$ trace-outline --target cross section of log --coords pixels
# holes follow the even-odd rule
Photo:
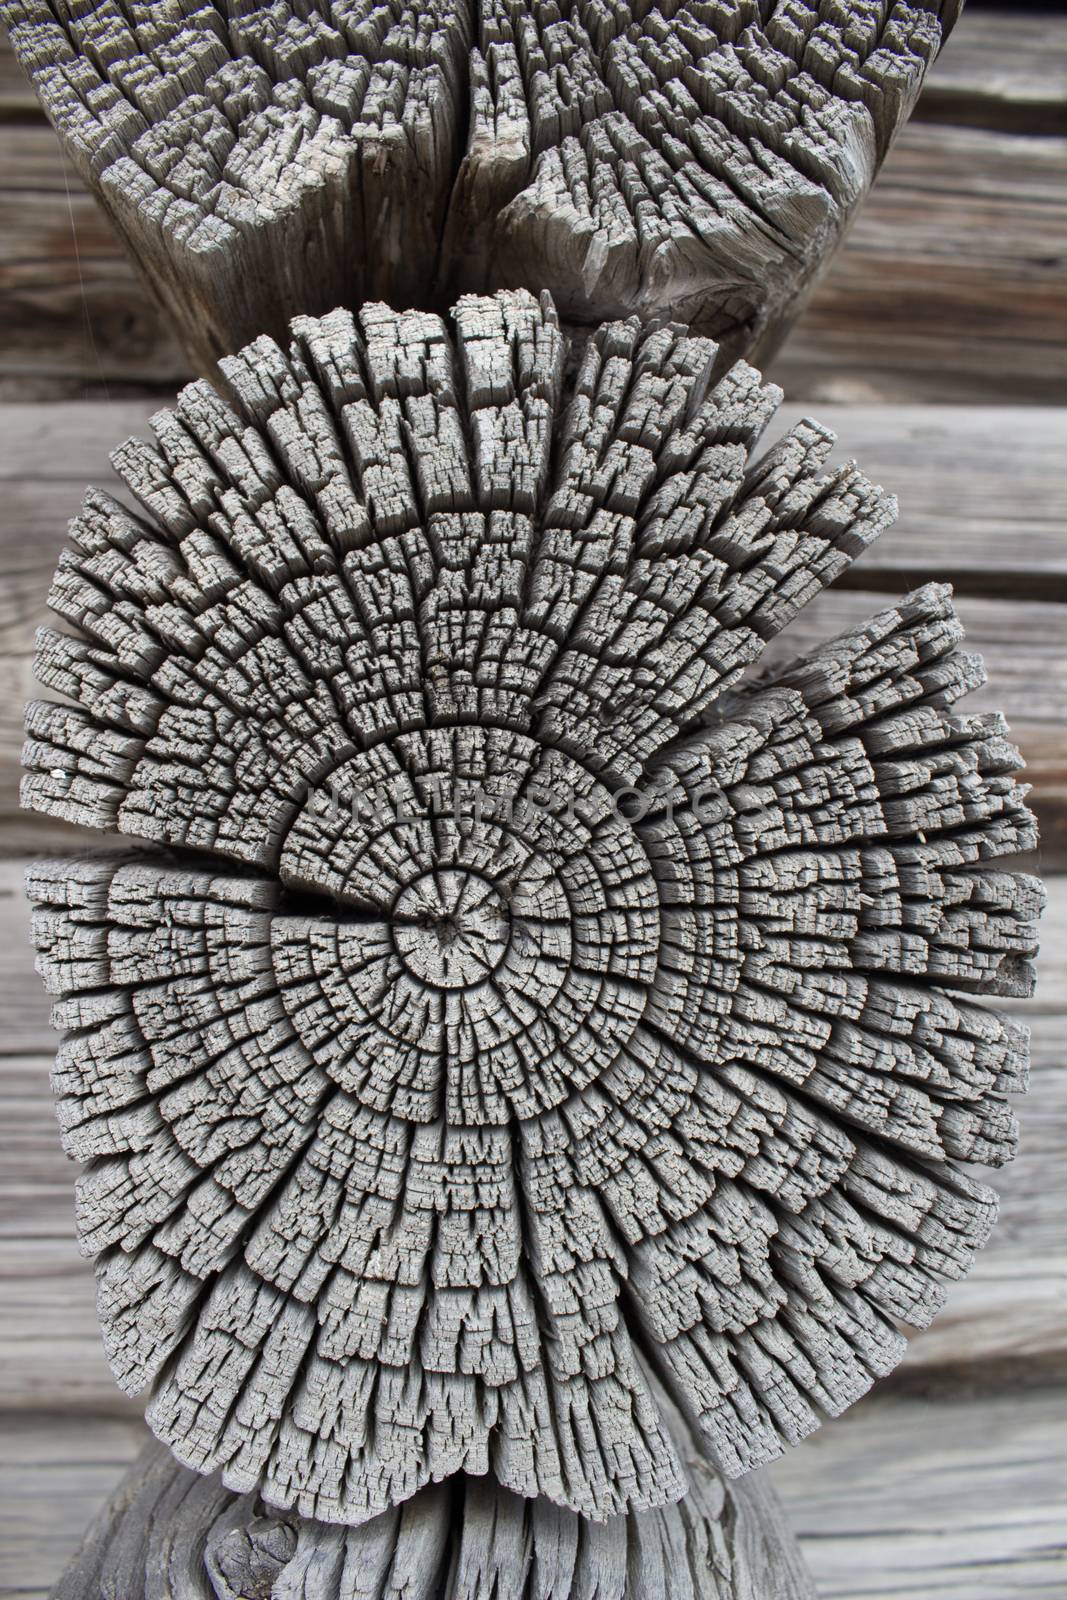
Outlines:
[[[688,1477],[653,1387],[662,1383],[724,1475],[756,1467],[850,1404],[905,1351],[898,1324],[925,1325],[989,1231],[996,1199],[962,1164],[1004,1162],[1016,1141],[1009,1097],[1026,1079],[1026,1030],[980,997],[1028,993],[1041,887],[997,862],[1036,840],[1002,719],[956,709],[980,678],[943,587],[928,585],[769,676],[752,676],[767,643],[892,520],[894,504],[853,465],[825,468],[833,437],[808,420],[760,454],[757,442],[780,397],[744,364],[715,381],[716,347],[680,328],[609,323],[587,339],[575,373],[551,301],[519,291],[461,299],[451,320],[377,306],[294,321],[287,347],[263,338],[222,365],[230,398],[199,382],[113,458],[140,509],[89,491],[50,598],[69,630],[41,633],[37,675],[66,699],[29,708],[24,803],[47,814],[130,836],[126,853],[39,864],[30,875],[39,963],[65,1034],[53,1076],[66,1148],[79,1162],[79,1235],[99,1264],[100,1321],[116,1377],[131,1393],[153,1384],[149,1422],[184,1463],[305,1516],[357,1525],[462,1471],[599,1519],[676,1501]]]
[[[381,297],[398,306],[446,307],[457,292],[520,286],[551,291],[564,318],[585,325],[615,316],[676,317],[719,340],[723,357],[770,353],[863,197],[959,9],[959,0],[556,0],[310,0],[297,4],[204,3],[120,4],[115,0],[3,0],[13,44],[79,173],[97,193],[201,368],[263,331],[282,337],[289,316]]]

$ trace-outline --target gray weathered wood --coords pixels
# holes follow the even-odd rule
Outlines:
[[[940,1554],[928,1556],[928,1566],[925,1573],[917,1579],[917,1586],[914,1591],[924,1594],[929,1591],[925,1584],[933,1588],[933,1574],[942,1559],[946,1567],[949,1562],[949,1556]],[[982,1567],[982,1575],[987,1583],[992,1582],[992,1586],[989,1590],[989,1595],[996,1595],[998,1600],[1005,1590],[1006,1579],[1000,1578],[1001,1571],[991,1560]],[[960,1568],[960,1594],[966,1594],[966,1600],[973,1600],[979,1590],[973,1587],[974,1582],[981,1582],[981,1579],[976,1579],[976,1566],[969,1562],[965,1569],[962,1562]],[[939,1338],[939,1333],[944,1334],[944,1343],[948,1350],[951,1345],[955,1349],[953,1342],[958,1333],[950,1326],[945,1326],[945,1321],[943,1317],[941,1321],[921,1344],[920,1349],[924,1349]],[[1005,1310],[1009,1320],[1013,1320],[1018,1332],[1032,1331],[1024,1327],[1024,1321],[1016,1297],[1011,1300],[1011,1310],[1008,1306],[1008,1298],[1006,1298]],[[870,1543],[868,1538],[864,1546],[855,1545],[851,1551],[851,1560],[862,1568],[864,1564],[864,1550],[870,1551]],[[1041,1580],[1031,1575],[1029,1580],[1033,1585],[1033,1590],[1027,1587],[1027,1579],[1022,1576],[1016,1580],[1021,1588],[1021,1592],[1036,1592]],[[835,1592],[846,1592],[853,1595],[853,1588],[845,1574],[845,1570],[841,1570],[841,1578],[837,1580],[843,1584],[843,1590],[835,1590]],[[1027,1553],[1015,1546],[1011,1546],[1010,1555],[1017,1560],[1024,1560]],[[952,1298],[957,1298],[958,1294],[965,1293],[973,1286],[973,1279],[969,1285],[960,1285]],[[877,1503],[877,1515],[881,1518],[886,1513],[882,1502]],[[1053,1592],[1054,1582],[1049,1579],[1048,1586],[1048,1592]],[[886,1562],[881,1563],[881,1573],[885,1574],[886,1568]],[[1011,570],[1011,563],[1005,561],[1005,571]],[[1025,1262],[1021,1262],[1021,1278],[1025,1271]],[[872,1514],[873,1507],[869,1507],[866,1514],[873,1519]],[[944,1546],[944,1539],[930,1542]],[[989,1553],[994,1557],[999,1554],[998,1550],[993,1550]],[[883,1594],[884,1590],[878,1583],[878,1594]],[[1016,1318],[1011,1317],[1011,1311],[1017,1312]],[[892,1581],[886,1576],[882,1582]],[[1040,1561],[1040,1552],[1037,1552],[1038,1563]],[[1006,1539],[1006,1534],[1001,1534],[1001,1539]],[[998,1574],[990,1579],[990,1573]],[[1001,1549],[1005,1549],[1006,1544],[1001,1544]],[[852,613],[860,617],[862,613]],[[1051,1571],[1051,1562],[1049,1562],[1049,1571]],[[953,1595],[958,1590],[952,1589]],[[1012,1486],[1017,1489],[1017,1484]]]
[[[78,1548],[87,1527],[145,1443],[145,1428],[141,1419],[118,1420],[105,1416],[86,1417],[76,1413],[51,1415],[2,1412],[0,1416],[0,1593],[10,1600],[45,1600]]]
[[[0,1181],[0,1278],[5,1314],[0,1332],[0,1410],[53,1407],[62,1412],[135,1414],[136,1407],[116,1390],[102,1353],[89,1263],[79,1257],[75,1242],[68,1164],[61,1153],[48,1082],[51,1042],[47,1002],[33,976],[28,909],[22,893],[23,863],[0,863],[0,1005],[7,1054],[0,1059],[0,1091],[7,1157]],[[1067,1073],[1061,1044],[1067,1021],[1067,878],[1051,878],[1036,996],[1025,1005],[1032,1030],[1032,1086],[1026,1103],[1019,1158],[995,1177],[1002,1214],[991,1240],[966,1280],[953,1286],[938,1320],[911,1343],[903,1370],[953,1370],[973,1383],[970,1368],[1008,1372],[1023,1361],[1067,1367],[1067,1266],[1061,1244],[1067,1232],[1067,1190],[1060,1173],[1061,1152],[1067,1143]]]
[[[952,49],[941,55],[925,84],[915,115],[919,120],[1012,130],[1037,135],[1067,133],[1067,29],[1061,9],[1006,3],[998,9],[970,7],[955,35]]]
[[[956,402],[1061,404],[1067,347],[1064,256],[1067,233],[1067,137],[1032,137],[979,128],[913,124],[902,130],[869,201],[861,210],[846,245],[768,373],[791,393],[819,401]]]
[[[1005,1600],[1062,1594],[1065,1547],[1062,1486],[1067,1472],[1067,1436],[1062,1426],[1062,1371],[1021,1388],[993,1388],[968,1371],[957,1391],[904,1393],[894,1381],[785,1457],[769,1473],[817,1583],[820,1600]],[[100,1418],[23,1416],[0,1418],[0,1591],[19,1600],[44,1600],[72,1555],[79,1536],[136,1456],[145,1435],[141,1426]]]
[[[1056,1600],[1063,1595],[1067,1548],[1063,1485],[1067,1476],[1067,1431],[1063,1426],[1063,1370],[1050,1383],[990,1392],[969,1385],[952,1394],[919,1388],[911,1394],[873,1395],[830,1430],[815,1437],[776,1466],[771,1473],[811,1565],[821,1600],[1031,1600],[1034,1595]]]
[[[1023,132],[1067,132],[1067,31],[1058,12],[1005,1],[999,9],[972,7],[962,15],[950,50],[940,54],[925,80],[913,115],[916,122],[937,121],[1017,129]],[[10,125],[29,124],[43,119],[38,98],[24,69],[18,63],[6,34],[0,37],[0,120]]]
[[[88,1532],[77,1556],[53,1590],[53,1600],[133,1600],[141,1593],[182,1600],[410,1600],[645,1600],[667,1594],[687,1600],[816,1600],[801,1557],[769,1484],[758,1472],[733,1485],[719,1478],[690,1450],[693,1489],[681,1504],[592,1523],[543,1499],[522,1500],[484,1479],[462,1478],[421,1490],[408,1503],[356,1528],[329,1527],[279,1513],[251,1493],[236,1497],[215,1478],[204,1479],[178,1465],[161,1445],[148,1445]]]
[[[847,238],[769,370],[791,395],[826,402],[920,401],[983,403],[1061,403],[1067,355],[1067,273],[1063,268],[1063,241],[1067,233],[1067,140],[978,126],[958,128],[913,120],[901,133]],[[64,156],[50,127],[37,125],[8,127],[0,144],[0,317],[6,328],[0,352],[0,397],[15,401],[152,393],[162,404],[190,374],[163,313],[128,260],[113,228]],[[1067,16],[1045,14],[1040,22],[1052,66],[1067,53]],[[938,60],[931,78],[954,61],[980,15],[972,10]],[[995,57],[986,60],[987,78],[998,69]]]
[[[13,44],[79,173],[95,190],[201,368],[264,330],[280,336],[289,316],[382,296],[394,304],[442,305],[461,291],[520,285],[552,291],[564,317],[589,326],[611,315],[674,316],[721,340],[723,357],[768,353],[781,337],[869,187],[959,9],[959,0],[883,0],[850,10],[798,0],[747,0],[727,6],[520,5],[511,0],[405,7],[369,14],[344,0],[314,7],[206,6],[134,14],[114,6],[77,12],[38,0],[3,0]]]
[[[753,686],[739,679],[772,638],[893,519],[893,503],[852,465],[825,469],[833,439],[806,421],[761,456],[754,448],[778,398],[743,366],[712,385],[716,350],[679,329],[608,325],[587,342],[564,410],[565,345],[550,301],[516,294],[461,301],[453,322],[376,307],[296,322],[288,352],[265,339],[224,366],[232,405],[201,383],[114,456],[142,514],[90,491],[53,585],[52,607],[79,635],[43,634],[37,675],[76,704],[30,706],[25,799],[34,809],[179,851],[39,864],[30,875],[40,967],[68,1034],[53,1076],[67,1151],[86,1164],[78,1200],[82,1247],[99,1258],[100,1316],[115,1375],[131,1393],[154,1381],[151,1425],[185,1462],[305,1515],[357,1524],[464,1469],[595,1517],[669,1504],[687,1481],[645,1371],[659,1373],[726,1474],[757,1466],[852,1402],[905,1351],[896,1321],[925,1325],[990,1229],[995,1199],[959,1162],[1001,1163],[1015,1146],[1008,1096],[1024,1082],[1025,1030],[967,996],[1027,994],[1040,886],[993,864],[1034,839],[1001,722],[952,709],[981,679],[942,588],[927,586]]]
[[[1067,412],[1056,408],[887,406],[820,407],[821,419],[842,436],[832,459],[861,458],[874,481],[892,484],[902,505],[899,522],[800,614],[787,636],[806,647],[854,625],[884,602],[877,593],[940,578],[952,580],[968,639],[987,661],[992,685],[976,693],[975,707],[1003,710],[1026,760],[1047,870],[1067,865]],[[23,705],[41,690],[32,677],[33,633],[48,622],[47,586],[88,479],[122,494],[120,482],[106,467],[115,439],[146,430],[152,407],[143,401],[0,407],[0,474],[6,511],[0,526],[0,753],[0,852],[70,849],[68,826],[17,808]],[[786,403],[780,416],[787,427],[801,421],[806,408]],[[841,587],[858,583],[863,593],[843,594]]]
[[[872,478],[892,481],[901,512],[891,534],[871,545],[837,583],[898,592],[902,584],[950,580],[957,592],[1038,600],[1067,597],[1067,406],[890,405],[859,403],[819,406],[819,415],[840,438],[830,459],[861,458]],[[66,522],[77,511],[87,478],[121,495],[121,486],[107,463],[116,438],[146,431],[156,404],[149,399],[0,405],[0,473],[7,512],[0,526],[0,556],[7,581],[2,621],[5,628],[30,614],[43,620],[45,589],[66,535]],[[779,415],[783,426],[794,427],[809,412],[807,402],[785,401]]]

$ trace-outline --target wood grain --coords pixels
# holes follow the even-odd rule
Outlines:
[[[1048,12],[1019,24],[1013,13],[993,18],[968,10],[930,77],[946,84],[942,101],[958,125],[913,121],[895,146],[849,238],[775,365],[774,375],[797,397],[847,401],[1033,402],[1062,400],[1067,324],[1067,198],[1063,138],[1034,138],[1024,131],[1036,95],[1062,107],[1067,18]],[[76,180],[67,180],[54,134],[38,120],[9,129],[0,150],[0,312],[8,331],[0,361],[0,397],[19,399],[169,391],[187,369],[151,297],[127,263],[117,239]],[[980,122],[982,105],[1002,102],[1005,131]],[[8,73],[8,99],[25,114],[25,89]],[[993,85],[976,99],[969,84]]]
[[[612,317],[674,317],[720,341],[722,364],[775,349],[860,204],[959,12],[961,0],[906,0],[844,13],[816,5],[630,10],[433,4],[392,12],[387,33],[347,5],[280,14],[236,4],[182,13],[84,12],[71,28],[64,6],[4,0],[11,39],[72,162],[105,207],[200,371],[263,332],[280,338],[290,316],[373,300],[443,311],[462,293],[521,287],[552,292],[563,320],[588,327]]]
[[[806,647],[858,621],[882,602],[879,591],[895,592],[937,578],[953,581],[970,644],[985,656],[991,683],[977,703],[1004,710],[1028,764],[1048,868],[1067,859],[1067,408],[890,407],[860,404],[811,408],[840,438],[833,459],[859,458],[873,478],[897,494],[901,507],[899,521],[867,550],[841,581],[861,586],[856,596],[835,588],[806,607],[777,651]],[[0,715],[0,853],[65,848],[71,837],[66,828],[17,810],[23,703],[35,692],[31,660],[34,631],[49,620],[44,598],[72,516],[89,481],[118,490],[107,455],[129,433],[145,434],[154,405],[146,400],[0,406],[0,474],[6,513],[0,528]],[[783,424],[794,426],[810,408],[793,403],[782,410]],[[1001,605],[996,595],[1012,595],[1012,608]]]
[[[28,905],[22,889],[26,861],[0,862],[0,1010],[5,1026],[5,1053],[0,1056],[0,1104],[7,1129],[7,1159],[0,1177],[0,1282],[8,1312],[0,1337],[0,1412],[31,1409],[92,1411],[127,1419],[140,1409],[118,1391],[105,1361],[96,1314],[91,1263],[79,1255],[74,1236],[71,1163],[62,1155],[48,1081],[55,1037],[48,1025],[48,1001],[32,968]],[[1067,1135],[1067,1073],[1062,1060],[1062,1035],[1067,1022],[1067,877],[1050,878],[1035,996],[1022,1012],[1032,1027],[1032,1091],[1021,1105],[1022,1135],[1018,1159],[992,1179],[1001,1197],[1001,1219],[967,1280],[953,1287],[939,1319],[911,1344],[902,1374],[935,1371],[959,1381],[984,1370],[988,1382],[1030,1361],[1067,1373],[1067,1270],[1061,1244],[1067,1225],[1067,1190],[1058,1173]]]
[[[969,5],[955,31],[951,48],[942,52],[926,80],[915,115],[917,120],[1002,129],[1028,134],[1067,133],[1067,28],[1057,6],[1040,10],[1008,3],[998,10]]]
[[[790,394],[815,400],[970,403],[1061,403],[1067,344],[1067,140],[914,122],[902,132],[849,238],[769,372]]]
[[[846,317],[844,337],[800,330],[781,367],[798,396],[841,395],[841,413],[817,409],[843,433],[843,446],[903,496],[903,519],[853,574],[872,591],[947,571],[981,600],[962,602],[963,618],[994,672],[984,702],[1008,704],[1036,780],[1049,866],[1067,862],[1063,713],[1062,524],[1044,508],[1062,505],[1062,412],[1014,412],[903,412],[898,424],[862,399],[1062,399],[1064,298],[1049,275],[1060,271],[1065,227],[1056,183],[1041,206],[1048,160],[1027,130],[1061,134],[1067,20],[1053,14],[988,16],[972,6],[929,80],[917,115],[1018,136],[949,144],[951,169],[973,200],[966,215],[930,181],[945,129],[911,126],[916,149],[893,205],[875,213],[861,258],[848,243],[827,286],[824,319]],[[898,1380],[788,1456],[776,1471],[825,1596],[851,1600],[1000,1600],[1027,1593],[1059,1595],[1064,1586],[1062,1403],[1067,1319],[1062,1044],[1067,996],[1067,893],[1056,879],[1045,920],[1037,1000],[1025,1004],[1034,1024],[1033,1088],[1024,1108],[1021,1158],[995,1180],[1004,1197],[1001,1220],[970,1279],[954,1288],[938,1322],[913,1343]],[[12,1310],[1,1333],[0,1591],[23,1600],[43,1600],[90,1517],[139,1448],[145,1432],[108,1377],[96,1325],[91,1270],[73,1245],[69,1165],[61,1155],[47,1088],[52,1043],[39,984],[31,972],[19,860],[0,867],[0,1100],[11,1107],[0,1188],[0,1289]],[[52,136],[0,42],[0,176],[9,254],[0,239],[0,309],[6,320],[0,391],[14,397],[170,393],[183,368],[153,305],[77,184],[70,189],[83,261],[73,263],[66,194]],[[109,406],[3,413],[0,441],[11,440],[4,494],[36,478],[13,520],[20,550],[0,549],[0,607],[16,651],[0,658],[4,751],[0,779],[10,796],[32,625],[65,519],[117,440],[142,427],[154,400]],[[797,648],[869,613],[876,594],[833,592],[811,605],[791,629]],[[0,802],[0,850],[71,849],[72,830],[12,811]],[[966,469],[953,474],[954,438],[973,425]],[[952,260],[966,263],[966,303],[957,307],[951,285]],[[1005,1386],[1020,1373],[1047,1385],[1022,1394]],[[927,273],[938,297],[935,315],[924,311]],[[889,319],[871,329],[861,323],[860,307]],[[38,138],[5,145],[13,124]],[[936,449],[937,480],[923,469],[926,449]]]
[[[694,1490],[680,1505],[594,1523],[540,1500],[521,1499],[498,1488],[490,1478],[461,1478],[424,1488],[405,1504],[358,1528],[329,1528],[277,1513],[253,1493],[235,1498],[215,1478],[203,1480],[180,1465],[155,1441],[145,1448],[95,1522],[54,1593],[54,1600],[125,1600],[138,1589],[176,1600],[244,1600],[269,1595],[315,1600],[452,1600],[548,1600],[646,1600],[657,1591],[687,1600],[816,1600],[798,1549],[765,1474],[750,1474],[738,1483],[723,1483],[696,1458]]]
[[[793,1452],[770,1472],[823,1600],[1014,1600],[1037,1595],[1059,1600],[1067,1558],[1062,1509],[1062,1486],[1067,1469],[1061,1386],[1041,1383],[1030,1389],[968,1390],[958,1394],[877,1394]],[[143,1423],[98,1417],[63,1418],[22,1413],[0,1419],[0,1590],[8,1600],[44,1600],[77,1547],[80,1534],[137,1455],[146,1437]]]
[[[895,493],[900,514],[892,529],[862,556],[841,580],[847,586],[893,591],[925,581],[950,581],[959,595],[1042,601],[1067,599],[1067,407],[1002,406],[830,404],[810,402],[784,409],[788,419],[808,408],[838,434],[837,458],[858,458],[872,477]]]
[[[128,391],[168,393],[190,373],[155,299],[128,261],[111,224],[63,156],[49,126],[6,125],[0,144],[0,317],[5,331],[0,361],[0,394],[22,402],[43,397],[117,397]]]
[[[146,1430],[140,1419],[121,1420],[97,1416],[90,1419],[24,1414],[0,1414],[0,1593],[8,1600],[44,1600],[79,1546],[84,1531],[145,1442]],[[126,1600],[142,1600],[141,1596],[129,1595]]]
[[[1062,1597],[1067,1560],[1062,1491],[1067,1472],[1067,1431],[1062,1427],[1063,1386],[1039,1384],[1025,1391],[971,1389],[957,1394],[875,1395],[819,1438],[811,1440],[772,1470],[787,1512],[797,1530],[822,1600],[1004,1600],[1035,1596]]]
[[[715,379],[709,340],[630,319],[590,335],[566,399],[567,343],[550,299],[516,291],[462,299],[449,320],[381,307],[295,320],[286,346],[264,338],[223,365],[227,399],[201,382],[113,458],[143,517],[90,490],[50,592],[67,631],[40,634],[36,675],[69,701],[30,705],[22,797],[38,813],[161,844],[171,855],[38,863],[30,876],[39,967],[66,1030],[52,1075],[65,1149],[79,1161],[78,1237],[98,1262],[100,1323],[115,1378],[129,1394],[151,1387],[150,1425],[184,1463],[309,1517],[357,1525],[451,1473],[493,1471],[502,1487],[596,1517],[669,1505],[687,1481],[636,1350],[691,1418],[716,1469],[729,1478],[763,1463],[849,1404],[905,1355],[897,1323],[926,1327],[988,1233],[995,1203],[964,1167],[1011,1160],[1027,1039],[1015,1021],[972,1000],[1029,993],[1041,888],[1000,863],[1035,841],[1001,719],[955,709],[979,679],[943,585],[923,586],[754,685],[742,673],[891,521],[892,503],[808,421],[751,454],[778,401],[746,365]]]

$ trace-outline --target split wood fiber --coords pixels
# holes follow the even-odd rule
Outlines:
[[[29,708],[24,803],[51,816],[130,836],[125,853],[39,863],[30,874],[39,962],[65,1036],[53,1076],[67,1151],[84,1165],[76,1202],[82,1246],[98,1259],[100,1321],[116,1378],[131,1393],[151,1385],[150,1425],[184,1463],[302,1515],[355,1526],[462,1471],[598,1520],[675,1502],[691,1479],[656,1395],[663,1385],[719,1473],[746,1473],[845,1408],[903,1356],[899,1323],[924,1326],[990,1231],[996,1199],[963,1165],[1008,1160],[1017,1134],[1008,1097],[1026,1082],[1026,1029],[979,998],[1029,993],[1041,886],[997,863],[1036,840],[1002,718],[955,708],[981,679],[943,586],[925,586],[794,661],[753,676],[766,645],[892,521],[895,503],[853,465],[826,468],[833,435],[806,420],[761,454],[757,443],[781,396],[741,363],[715,382],[716,347],[678,327],[606,324],[587,339],[575,369],[550,299],[519,292],[461,299],[450,320],[377,306],[294,321],[286,348],[265,337],[222,365],[230,399],[200,381],[113,456],[139,510],[90,490],[56,575],[50,605],[71,630],[40,634],[37,677],[66,700]]]
[[[330,1526],[283,1514],[264,1504],[254,1492],[236,1498],[215,1477],[203,1478],[182,1467],[157,1443],[147,1447],[89,1530],[80,1551],[53,1592],[52,1600],[134,1600],[141,1595],[171,1600],[655,1600],[815,1600],[815,1594],[776,1498],[761,1473],[728,1483],[692,1454],[693,1488],[680,1504],[594,1522],[542,1498],[523,1500],[487,1479],[458,1478],[422,1489],[412,1499],[355,1528]]]
[[[382,298],[397,306],[447,307],[459,292],[522,286],[552,292],[563,319],[587,326],[628,314],[679,319],[719,341],[723,366],[742,353],[763,360],[781,338],[867,191],[961,7],[957,0],[621,0],[389,0],[306,0],[299,4],[201,3],[119,4],[117,0],[2,0],[14,48],[77,170],[102,201],[201,371],[263,331],[283,338],[289,316]]]

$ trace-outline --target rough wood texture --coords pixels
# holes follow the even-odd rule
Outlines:
[[[834,1435],[819,1434],[773,1469],[790,1521],[805,1540],[820,1600],[1062,1600],[1067,1559],[1063,1485],[1067,1478],[1067,1439],[1063,1425],[1063,1371],[1056,1382],[984,1394],[968,1387],[948,1396],[938,1390],[872,1397],[835,1426]]]
[[[789,392],[823,400],[951,401],[1062,403],[1067,352],[1067,137],[1038,138],[978,129],[914,125],[902,131],[887,166],[830,276],[770,372]]]
[[[0,1276],[4,1313],[0,1329],[0,1415],[51,1408],[76,1431],[85,1417],[138,1418],[141,1408],[117,1389],[106,1364],[95,1309],[92,1263],[79,1256],[75,1240],[69,1163],[60,1150],[48,1080],[54,1037],[48,1025],[48,1003],[33,972],[29,907],[23,894],[24,862],[0,862],[0,1002],[6,1055],[0,1056],[0,1077],[5,1159],[0,1177]],[[1067,1230],[1067,1187],[1061,1177],[1061,1155],[1067,1143],[1067,1072],[1062,1047],[1067,1011],[1067,878],[1049,879],[1049,906],[1043,917],[1036,996],[1022,1004],[1032,1029],[1031,1076],[1018,1158],[994,1177],[1002,1205],[998,1225],[967,1279],[952,1286],[936,1322],[910,1343],[902,1374],[937,1373],[969,1387],[1001,1381],[1022,1369],[1067,1370],[1067,1266],[1061,1245]]]
[[[40,964],[67,1035],[54,1076],[67,1150],[88,1166],[78,1188],[82,1245],[100,1258],[100,1315],[114,1371],[131,1392],[154,1380],[151,1424],[188,1464],[310,1516],[356,1523],[463,1469],[597,1517],[672,1501],[686,1479],[650,1387],[652,1368],[728,1475],[759,1465],[852,1401],[904,1353],[895,1321],[925,1324],[989,1230],[995,1201],[958,1163],[1007,1159],[1016,1135],[1006,1096],[1024,1081],[1025,1030],[966,995],[1028,993],[1040,886],[994,864],[1035,839],[1001,721],[951,709],[979,679],[943,589],[930,585],[766,679],[741,681],[771,639],[892,520],[893,504],[852,466],[823,470],[833,439],[809,421],[757,457],[777,396],[744,366],[711,385],[715,348],[676,329],[611,324],[588,340],[564,408],[565,346],[550,301],[519,294],[461,301],[451,331],[435,316],[367,309],[296,322],[287,353],[265,339],[225,365],[232,406],[202,382],[154,420],[157,446],[130,441],[114,457],[144,514],[90,490],[53,588],[52,607],[80,632],[42,635],[37,675],[77,704],[30,707],[25,800],[48,815],[134,835],[179,854],[40,863],[31,876]]]
[[[1067,353],[1067,139],[1067,17],[1046,11],[1035,18],[1013,5],[998,17],[970,6],[928,75],[913,120],[904,128],[839,252],[769,372],[793,396],[832,401],[1062,402]],[[0,115],[6,84],[10,121],[0,142],[0,319],[7,335],[0,345],[0,396],[17,401],[154,393],[162,404],[191,375],[165,318],[131,265],[112,227],[63,155],[27,81],[0,76]],[[1035,95],[1051,97],[1059,138],[1030,135]],[[940,101],[954,127],[923,120],[928,100],[946,85]]]
[[[1025,407],[856,406],[820,408],[819,417],[848,441],[835,457],[857,456],[876,480],[894,484],[902,514],[890,537],[879,540],[800,616],[785,638],[785,654],[854,626],[885,602],[878,590],[894,592],[939,578],[951,580],[968,638],[988,663],[991,685],[975,692],[975,709],[1003,709],[1026,761],[1046,871],[1067,868],[1067,482],[1067,409]],[[48,621],[45,596],[65,538],[66,522],[77,509],[87,480],[100,481],[114,440],[147,428],[151,409],[146,401],[0,406],[0,471],[5,511],[0,530],[0,854],[71,849],[69,825],[17,809],[24,703],[41,691],[32,678],[33,633]],[[804,408],[786,403],[780,417],[787,427],[803,420]],[[104,484],[121,495],[119,479],[107,472]],[[841,593],[854,582],[863,592]]]
[[[342,0],[300,6],[231,4],[141,8],[4,0],[12,41],[81,177],[95,189],[201,367],[263,331],[281,335],[289,315],[382,296],[397,305],[445,305],[459,291],[523,285],[553,292],[563,317],[587,325],[615,315],[676,316],[720,340],[723,357],[768,353],[777,343],[868,189],[959,9],[959,0],[874,0],[857,7],[830,0],[672,0],[661,8],[612,0],[399,4],[374,10]]]
[[[797,1530],[821,1600],[1008,1600],[1062,1597],[1067,1547],[1062,1505],[1067,1463],[1067,1439],[1062,1424],[1062,1383],[1053,1377],[1021,1388],[977,1388],[969,1374],[965,1387],[904,1392],[895,1379],[768,1469],[790,1523]],[[45,1600],[76,1548],[78,1539],[144,1445],[143,1423],[38,1415],[0,1417],[0,1592],[9,1600]]]
[[[138,1595],[165,1594],[169,1600],[490,1600],[643,1600],[658,1595],[697,1600],[815,1600],[815,1594],[775,1496],[759,1473],[731,1485],[712,1472],[694,1449],[688,1450],[692,1487],[682,1504],[594,1522],[542,1500],[522,1500],[484,1479],[459,1478],[421,1491],[405,1504],[357,1528],[332,1528],[279,1514],[251,1493],[236,1498],[216,1478],[201,1478],[182,1467],[159,1444],[149,1444],[88,1532],[79,1553],[54,1590],[53,1600],[132,1600]]]
[[[1046,5],[1044,10],[1007,0],[1000,10],[971,6],[950,50],[940,58],[933,79],[926,82],[916,114],[924,120],[1005,129],[1035,134],[1061,134],[1067,131],[1067,33],[1061,7]]]

